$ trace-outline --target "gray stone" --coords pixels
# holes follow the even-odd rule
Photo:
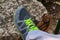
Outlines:
[[[4,2],[6,0],[0,0],[0,2]]]

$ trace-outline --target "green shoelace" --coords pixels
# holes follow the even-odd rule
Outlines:
[[[29,32],[34,30],[38,30],[38,28],[33,22],[30,17],[29,19],[25,20],[24,21],[28,28],[29,28]]]

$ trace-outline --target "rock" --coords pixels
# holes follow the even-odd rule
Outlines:
[[[0,25],[4,24],[3,16],[2,18],[0,15]]]
[[[4,31],[1,31],[1,34],[0,34],[2,38],[2,40],[4,39],[5,40],[4,38],[6,38],[7,40],[12,40],[13,39],[13,40],[16,40],[17,39],[17,36],[16,35],[20,36],[19,33],[17,30],[15,30],[16,29],[15,25],[12,22],[15,22],[13,21],[13,17],[14,15],[13,15],[15,12],[16,11],[17,7],[19,7],[17,2],[16,2],[16,0],[6,0],[6,1],[5,0],[0,0],[1,2],[3,2],[3,3],[1,3],[2,8],[1,9],[3,9],[3,10],[1,10],[0,14],[1,14],[0,16],[2,16],[3,17],[3,20],[6,20],[4,21],[5,22],[5,24],[3,24],[4,25],[2,29],[0,29],[0,30],[2,30],[2,29],[5,28],[5,30]],[[23,4],[26,8],[28,10],[28,12],[30,12],[30,13],[32,16],[35,16],[37,20],[39,20],[39,17],[37,15],[39,15],[39,14],[44,14],[44,11],[47,11],[46,8],[42,5],[43,4],[36,1],[36,0],[30,0],[30,1],[29,0],[18,0],[19,4]],[[9,39],[7,39],[7,37],[6,36],[8,36],[9,37]],[[43,12],[43,13],[41,13],[41,11]],[[2,35],[2,33],[4,34]],[[3,38],[2,36],[4,36]],[[2,27],[1,25],[0,26]],[[16,34],[16,35],[13,34]],[[43,11],[42,10],[43,9]],[[41,10],[39,11],[39,10]],[[21,40],[19,39],[19,40]],[[5,2],[4,2],[5,1]],[[32,14],[33,14],[33,15]],[[3,22],[2,22],[3,23]],[[4,31],[5,31],[5,32]],[[4,33],[3,32],[4,32]],[[12,36],[13,35],[13,36]],[[16,37],[16,38],[15,37]]]
[[[5,1],[6,0],[0,0],[1,3]]]
[[[4,32],[4,31],[1,27],[0,30],[0,37]]]
[[[6,30],[5,33],[4,32],[3,36],[10,36],[8,32]]]

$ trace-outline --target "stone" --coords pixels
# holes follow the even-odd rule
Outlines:
[[[4,32],[4,31],[1,27],[0,29],[0,34],[1,36]]]
[[[5,1],[6,0],[0,0],[1,3]]]

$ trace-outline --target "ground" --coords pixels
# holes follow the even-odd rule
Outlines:
[[[47,5],[50,5],[50,6],[47,6],[45,4],[43,5],[44,4],[36,0],[0,0],[0,35],[1,37],[0,37],[0,40],[22,40],[20,39],[20,35],[16,27],[15,27],[13,15],[15,14],[16,9],[18,8],[20,5],[24,5],[26,7],[27,10],[31,15],[32,16],[32,20],[34,20],[34,17],[36,20],[41,21],[41,18],[43,14],[48,14],[49,13],[51,15],[51,22],[50,22],[50,25],[48,29],[48,31],[47,31],[48,33],[53,33],[54,30],[56,26],[57,23],[57,16],[59,18],[60,15],[59,14],[60,14],[59,10],[60,11],[60,5],[58,5],[59,3],[56,5],[54,4],[54,5],[51,4],[51,5],[50,4],[47,4]],[[52,12],[57,10],[57,12]],[[54,9],[54,10],[51,10],[51,9]],[[50,6],[52,6],[50,7]],[[56,7],[55,7],[56,6]],[[49,8],[48,7],[49,7]],[[53,14],[53,15],[52,15]],[[56,15],[55,14],[56,14]],[[54,16],[55,15],[55,16]]]

